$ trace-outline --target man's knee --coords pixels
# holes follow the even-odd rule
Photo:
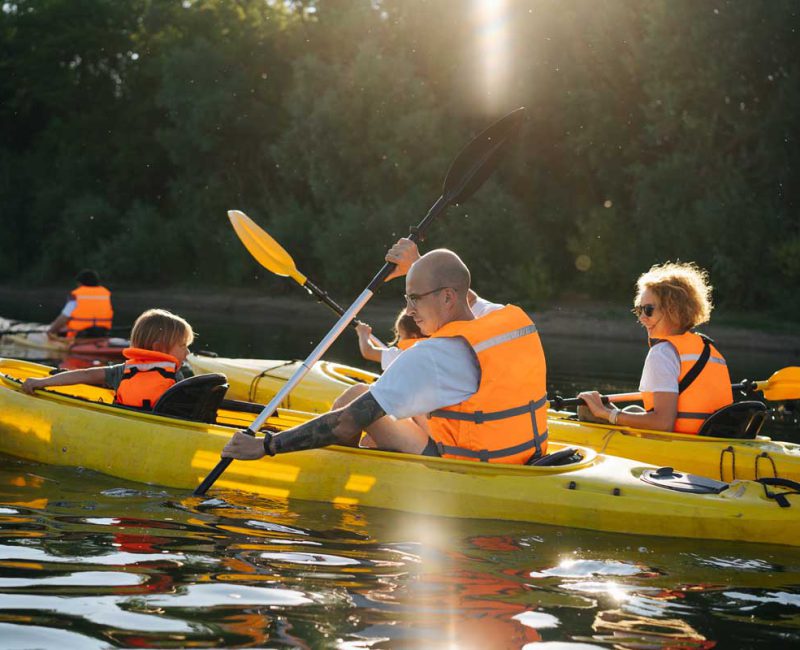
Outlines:
[[[365,384],[355,384],[347,389],[333,402],[332,411],[346,406],[369,390],[369,386]]]

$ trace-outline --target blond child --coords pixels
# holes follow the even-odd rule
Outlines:
[[[381,367],[384,371],[399,355],[401,351],[411,346],[417,340],[424,337],[418,326],[410,315],[403,309],[397,316],[393,330],[395,335],[389,347],[380,347],[373,344],[369,339],[373,329],[365,323],[359,323],[356,327],[359,343],[360,352],[365,359],[382,363]]]
[[[131,331],[131,346],[123,351],[126,363],[108,366],[70,371],[41,378],[27,379],[21,389],[31,395],[38,388],[84,384],[104,386],[116,390],[115,403],[123,405],[151,409],[162,394],[183,377],[180,369],[188,354],[188,347],[194,339],[194,333],[190,324],[182,318],[163,309],[150,309],[141,314],[136,320]]]

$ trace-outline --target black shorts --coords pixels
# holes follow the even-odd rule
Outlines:
[[[421,455],[425,456],[434,457],[441,457],[437,444],[432,438],[429,438],[425,448],[422,450]]]

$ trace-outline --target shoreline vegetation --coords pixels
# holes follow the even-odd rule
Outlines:
[[[119,289],[114,291],[113,298],[117,315],[132,319],[140,312],[151,307],[164,307],[191,319],[196,316],[213,323],[228,321],[239,323],[257,322],[303,328],[303,323],[333,318],[333,313],[314,299],[299,293],[269,296],[257,290],[235,288],[201,289],[172,287],[157,289]],[[643,340],[643,332],[626,304],[577,298],[566,298],[559,301],[552,301],[539,309],[529,310],[543,337],[548,337],[626,341]],[[726,349],[743,349],[758,351],[786,352],[786,365],[797,363],[800,355],[800,327],[788,321],[776,322],[756,319],[748,314],[715,309],[711,324],[700,329],[716,340]],[[47,322],[55,316],[63,305],[70,288],[63,287],[24,288],[13,286],[0,286],[0,316],[13,320]],[[370,323],[379,335],[384,335],[391,327],[399,307],[397,298],[375,296],[362,311],[360,319]],[[13,304],[20,313],[9,313]]]

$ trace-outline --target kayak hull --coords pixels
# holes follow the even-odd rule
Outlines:
[[[274,498],[293,498],[339,504],[378,507],[430,515],[524,521],[621,533],[800,545],[800,501],[789,495],[790,507],[783,508],[767,496],[763,485],[739,480],[719,494],[693,494],[669,490],[641,481],[641,473],[654,467],[585,450],[583,461],[564,467],[527,467],[440,459],[354,448],[332,447],[283,455],[254,462],[234,462],[213,488],[241,490]],[[50,369],[26,362],[0,360],[0,452],[42,463],[85,467],[119,478],[189,490],[197,486],[219,459],[219,452],[235,430],[252,421],[253,415],[222,410],[216,424],[204,424],[112,406],[112,391],[84,386],[39,391],[32,397],[21,392],[19,381],[28,376],[43,376]],[[283,412],[267,422],[277,430],[308,420],[309,414]]]
[[[576,421],[571,413],[550,410],[548,424],[550,439],[569,444],[590,447],[600,452],[662,466],[675,466],[691,473],[727,481],[737,479],[754,480],[758,478],[775,476],[800,481],[800,445],[761,437],[756,440],[716,438],[653,431]],[[189,361],[198,372],[221,372],[228,376],[230,386],[228,394],[231,398],[267,404],[301,363],[269,360],[197,357],[192,355]],[[357,381],[371,383],[378,375],[339,364],[322,362],[317,364],[282,406],[310,412],[325,412],[341,392]],[[262,371],[270,377],[256,378]]]
[[[548,425],[550,437],[564,443],[591,447],[600,452],[659,465],[679,467],[696,474],[725,481],[740,479],[754,480],[764,477],[780,477],[800,482],[800,445],[759,436],[756,440],[718,438],[645,430],[576,421],[571,413],[550,411]]]

